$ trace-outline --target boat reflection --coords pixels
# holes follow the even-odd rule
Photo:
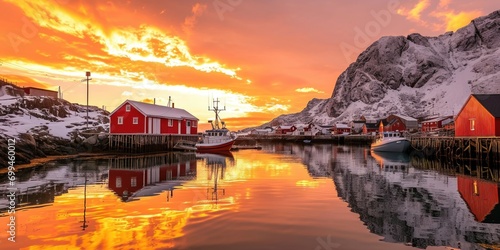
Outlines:
[[[207,181],[213,181],[213,187],[207,188],[207,200],[210,194],[210,199],[213,200],[218,201],[219,197],[219,193],[222,192],[222,195],[225,195],[225,189],[219,187],[219,181],[224,179],[226,168],[228,164],[234,165],[234,158],[231,152],[227,151],[228,152],[208,153],[197,153],[196,156],[199,159],[203,159],[207,170],[208,171],[207,176]]]
[[[371,156],[373,157],[380,167],[386,171],[407,171],[410,164],[410,158],[408,154],[407,153],[389,152],[384,152],[370,151]]]
[[[166,190],[171,191],[167,193],[167,202],[173,195],[173,189],[186,181],[191,180],[196,177],[196,157],[194,153],[171,153],[162,155],[148,156],[122,157],[110,160],[108,188],[112,190],[122,201],[126,202],[135,200],[140,197],[157,195]]]

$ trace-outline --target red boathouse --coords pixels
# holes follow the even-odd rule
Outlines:
[[[197,125],[199,119],[183,109],[152,104],[128,100],[127,100],[116,108],[110,115],[110,133],[113,134],[191,134],[197,134]]]
[[[476,137],[485,136],[500,136],[500,94],[474,94],[469,97],[455,119],[455,136],[472,136]]]

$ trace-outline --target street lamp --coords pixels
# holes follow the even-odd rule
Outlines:
[[[87,106],[86,110],[87,108],[86,114],[87,112],[86,119],[86,126],[88,129],[88,120],[89,116],[88,113],[89,107],[88,109],[89,99],[89,80],[93,80],[89,77],[91,76],[91,72],[89,71],[87,71],[86,74],[86,79],[81,80],[82,82],[85,81],[87,82]]]

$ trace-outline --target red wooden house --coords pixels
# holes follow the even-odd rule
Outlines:
[[[483,94],[479,95],[473,94],[467,100],[459,112],[455,120],[455,136],[500,136],[500,94]]]
[[[408,116],[397,114],[392,114],[386,118],[387,124],[384,124],[384,131],[410,131],[417,130],[418,128],[418,123],[417,119]]]
[[[350,134],[351,132],[351,126],[350,126],[347,124],[340,123],[336,123],[333,127],[332,132],[333,130],[334,134]]]
[[[491,182],[466,176],[459,175],[457,178],[458,190],[462,198],[466,203],[469,209],[474,216],[476,221],[484,223],[500,223],[500,188],[497,182]]]
[[[289,126],[281,125],[280,126],[279,125],[275,131],[276,134],[292,134],[297,128],[293,125]]]
[[[441,116],[443,117],[438,117],[428,120],[422,122],[422,129],[421,127],[422,132],[425,132],[437,130],[442,128],[446,125],[453,122],[453,116]]]
[[[197,134],[197,124],[199,119],[183,109],[152,104],[128,100],[127,100],[116,108],[110,115],[110,133],[122,133],[145,134]]]

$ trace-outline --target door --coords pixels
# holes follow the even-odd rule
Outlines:
[[[148,134],[160,134],[161,124],[161,119],[157,118],[150,118],[152,117],[148,118]]]
[[[161,119],[159,118],[153,118],[153,134],[160,134],[161,132]]]
[[[190,134],[191,130],[191,121],[186,121],[186,134]]]
[[[181,122],[182,121],[178,120],[178,134],[181,134]]]

